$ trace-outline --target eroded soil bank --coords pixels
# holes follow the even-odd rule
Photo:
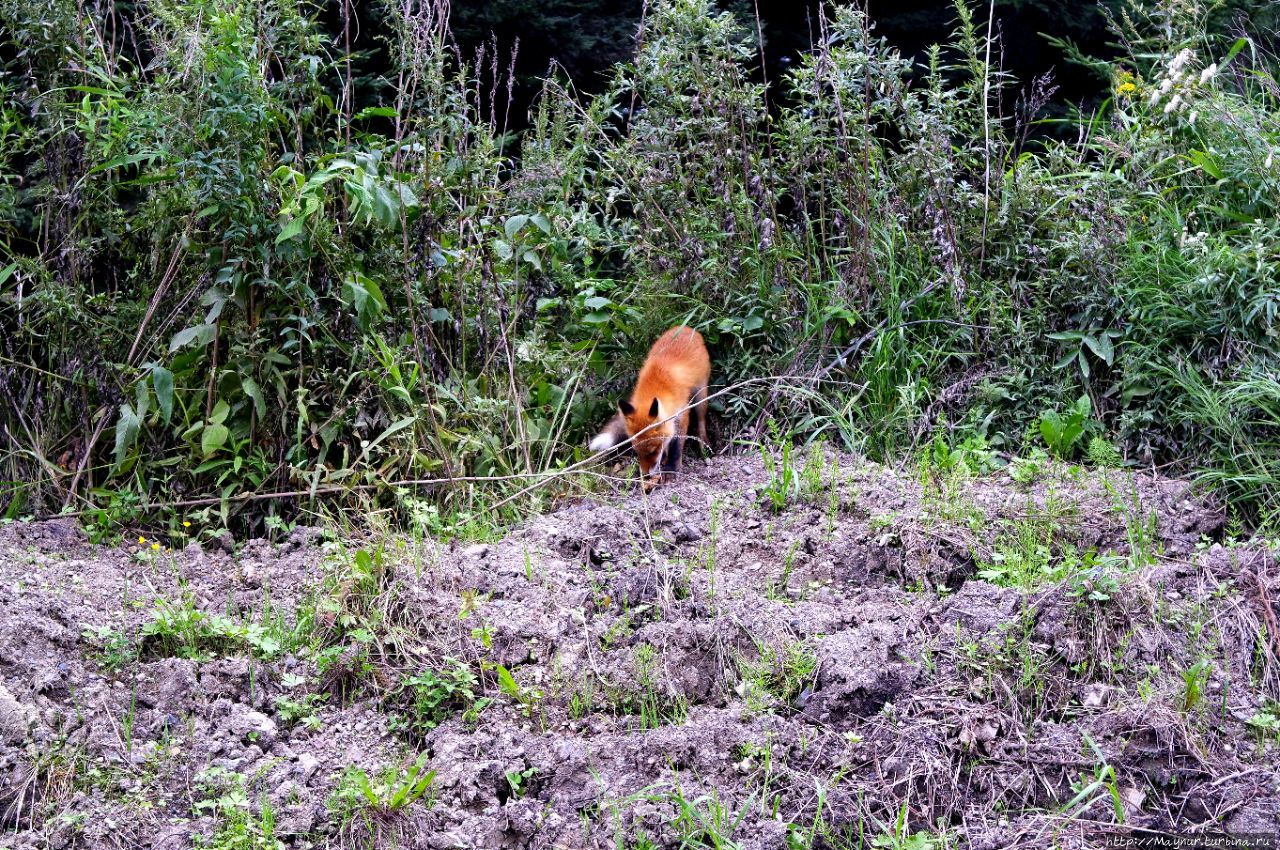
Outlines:
[[[753,457],[691,464],[688,478],[647,498],[631,490],[569,504],[492,543],[333,540],[299,529],[285,542],[153,551],[147,543],[93,548],[70,520],[0,527],[0,847],[223,847],[625,848],[1090,847],[1125,827],[1270,833],[1280,829],[1280,672],[1275,602],[1280,600],[1280,566],[1266,544],[1224,537],[1222,514],[1174,479],[1046,465],[983,474],[891,469],[835,454],[814,456],[788,481]]]

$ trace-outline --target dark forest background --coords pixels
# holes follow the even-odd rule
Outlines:
[[[595,93],[603,89],[614,66],[631,58],[645,7],[644,0],[461,0],[452,4],[451,21],[454,36],[466,53],[496,45],[498,56],[514,60],[516,81],[507,126],[522,129],[527,119],[527,108],[541,89],[541,79],[557,65],[581,91]],[[1109,23],[1124,10],[1125,0],[996,0],[992,28],[1000,69],[1023,83],[1047,77],[1056,89],[1042,117],[1052,119],[1094,110],[1106,95],[1110,71],[1107,63],[1119,54]],[[824,4],[821,0],[728,0],[719,4],[745,22],[758,22],[758,35],[763,37],[767,79],[776,81],[813,46]],[[950,0],[846,0],[829,5],[865,8],[878,34],[915,62],[922,62],[930,45],[947,43],[957,22],[955,3]],[[1265,34],[1274,32],[1280,17],[1280,3],[1263,0],[1228,0],[1211,11],[1211,26]]]

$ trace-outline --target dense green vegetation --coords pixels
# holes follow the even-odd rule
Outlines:
[[[633,61],[618,66],[602,94],[581,97],[565,79],[548,80],[519,138],[493,119],[509,92],[504,58],[454,50],[445,6],[430,1],[380,4],[334,26],[315,7],[276,0],[160,0],[143,7],[0,0],[5,69],[0,88],[0,388],[0,508],[10,516],[80,509],[103,531],[140,521],[175,524],[192,515],[269,526],[315,506],[383,508],[432,532],[472,528],[485,505],[522,490],[527,478],[448,488],[402,483],[461,476],[523,476],[573,463],[657,332],[678,320],[701,328],[713,349],[722,437],[815,437],[891,459],[925,445],[976,442],[1014,454],[1045,443],[1070,456],[1099,436],[1131,463],[1198,473],[1250,521],[1269,521],[1279,507],[1280,99],[1275,58],[1247,35],[1220,30],[1189,0],[1133,11],[1116,24],[1123,57],[1105,68],[1114,95],[1065,142],[1028,141],[1050,88],[1002,76],[981,14],[960,5],[953,40],[913,67],[850,8],[833,9],[811,54],[770,90],[751,73],[758,60],[753,26],[700,0],[653,3]],[[359,26],[388,71],[378,86],[354,75],[349,35]],[[504,508],[536,508],[538,490]]]

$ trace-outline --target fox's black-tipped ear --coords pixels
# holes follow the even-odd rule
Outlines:
[[[618,402],[618,407],[621,413],[625,416],[632,416],[635,412],[635,407],[628,401],[624,399]]]
[[[659,413],[659,400],[655,397],[652,402],[651,406],[649,410],[649,418],[657,418]]]

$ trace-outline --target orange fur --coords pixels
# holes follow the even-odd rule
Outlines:
[[[619,413],[591,443],[593,450],[608,449],[630,438],[638,458],[646,490],[680,471],[684,444],[689,432],[690,420],[695,420],[697,440],[706,445],[706,400],[710,371],[710,359],[703,339],[697,331],[684,325],[667,330],[653,345],[639,373],[636,385],[629,400],[619,402]]]

